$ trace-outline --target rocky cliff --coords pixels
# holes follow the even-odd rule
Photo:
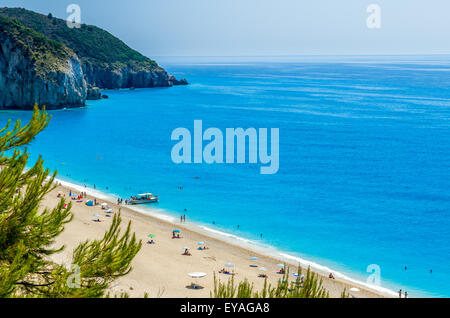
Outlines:
[[[179,81],[174,78],[170,78],[166,71],[154,61],[129,47],[125,43],[108,32],[95,26],[82,24],[80,28],[68,28],[65,20],[59,19],[49,15],[48,16],[20,8],[0,8],[0,15],[16,19],[26,26],[40,33],[53,40],[63,44],[76,53],[81,62],[85,78],[89,86],[104,89],[131,88],[169,87],[175,85],[186,85],[187,81]]]
[[[0,109],[16,108],[23,109],[32,109],[35,103],[45,105],[48,109],[83,106],[86,100],[87,88],[80,61],[74,53],[65,47],[61,46],[46,39],[32,30],[24,27],[17,22],[0,17]]]
[[[83,66],[83,70],[87,82],[92,86],[107,89],[112,89],[129,88],[133,87],[138,88],[166,87],[174,85],[169,80],[169,76],[165,70],[161,68],[147,69],[136,69],[132,67],[110,68],[112,67],[101,68],[86,62]]]
[[[35,103],[52,108],[83,106],[86,99],[98,99],[101,93],[98,89],[168,87],[176,85],[189,85],[185,79],[179,80],[169,74],[154,61],[127,46],[126,44],[106,31],[94,26],[83,25],[79,28],[68,28],[65,20],[55,18],[51,15],[46,16],[35,12],[19,8],[0,8],[0,45],[2,50],[0,54],[0,108],[24,108],[31,109]]]

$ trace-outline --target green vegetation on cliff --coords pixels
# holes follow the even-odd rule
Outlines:
[[[10,18],[15,18],[20,21],[23,25],[43,34],[53,40],[62,43],[75,52],[84,65],[87,63],[100,68],[110,68],[115,69],[125,67],[132,67],[136,69],[154,69],[158,68],[157,63],[129,47],[123,42],[106,31],[94,26],[82,24],[80,28],[68,28],[65,20],[55,18],[51,14],[47,15],[43,15],[35,12],[20,8],[0,8],[0,15],[8,16]]]
[[[11,19],[4,16],[0,15],[0,37],[9,37],[14,43],[20,47],[24,55],[30,59],[35,64],[35,68],[38,75],[42,75],[61,70],[67,69],[67,60],[75,54],[62,43],[55,41],[36,31],[23,25],[18,19],[13,18]]]

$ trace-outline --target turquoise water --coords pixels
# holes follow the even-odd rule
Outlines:
[[[251,59],[166,59],[161,62],[170,72],[191,82],[191,86],[155,89],[108,91],[109,100],[89,101],[87,108],[53,111],[51,125],[29,147],[34,160],[41,153],[49,168],[59,170],[59,178],[125,197],[144,191],[158,193],[162,201],[157,206],[178,217],[188,208],[187,218],[213,228],[260,242],[330,267],[357,279],[365,280],[369,274],[365,270],[370,263],[380,265],[382,285],[397,290],[401,288],[413,296],[450,296],[450,222],[448,216],[450,205],[450,56],[429,57],[368,57],[281,59],[274,61]],[[195,119],[202,119],[204,128],[280,128],[280,169],[277,175],[261,175],[255,164],[175,165],[171,159],[171,132],[178,127],[192,128]],[[9,119],[30,118],[29,112],[0,112],[0,124]]]

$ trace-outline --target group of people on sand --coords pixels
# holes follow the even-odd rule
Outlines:
[[[172,234],[172,239],[178,239],[182,238],[180,235],[180,233],[176,233],[174,230]]]
[[[197,248],[199,249],[197,250],[208,250],[209,248],[210,247],[204,246],[203,247],[201,246]]]

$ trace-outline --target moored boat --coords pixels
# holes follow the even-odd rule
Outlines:
[[[146,193],[144,194],[139,194],[136,196],[130,197],[132,198],[128,200],[128,203],[133,205],[144,204],[154,203],[158,202],[159,199],[158,196],[155,196],[151,193]]]

